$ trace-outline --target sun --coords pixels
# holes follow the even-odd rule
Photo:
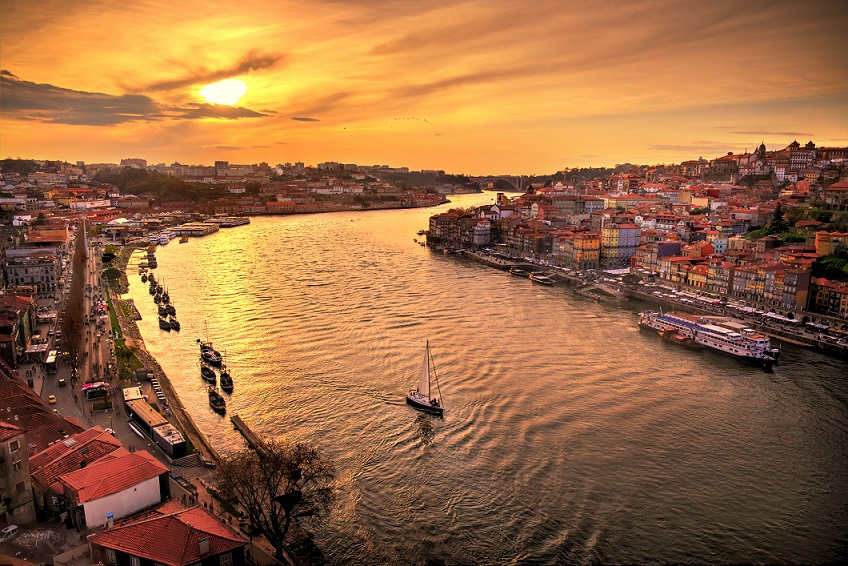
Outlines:
[[[247,85],[240,79],[231,78],[207,85],[199,92],[209,103],[227,105],[235,105],[239,100],[247,91]]]

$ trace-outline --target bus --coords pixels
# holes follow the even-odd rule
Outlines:
[[[45,370],[48,374],[52,374],[56,373],[57,367],[57,350],[49,350],[45,363]]]

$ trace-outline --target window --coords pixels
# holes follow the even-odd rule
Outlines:
[[[15,471],[19,471],[22,467],[22,462],[19,460],[18,460],[13,463],[13,470]]]
[[[14,440],[9,443],[9,446],[10,452],[15,452],[19,450],[20,448],[20,443],[18,440]]]
[[[130,562],[131,566],[140,566],[140,560],[138,557],[134,556],[130,556]]]
[[[117,563],[115,550],[110,549],[106,549],[107,561],[108,564],[114,565]]]
[[[25,484],[25,482],[21,481],[16,484],[16,493],[19,495],[25,493],[26,489]]]
[[[219,561],[220,566],[233,566],[233,562],[232,553],[228,553],[220,556]]]

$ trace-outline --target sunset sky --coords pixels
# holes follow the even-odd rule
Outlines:
[[[848,146],[848,1],[549,0],[433,0],[426,2],[391,0],[246,0],[234,1],[0,0],[0,111],[0,156],[116,163],[122,158],[139,157],[154,163],[210,164],[218,158],[235,163],[323,162],[379,164],[471,174],[543,174],[574,166],[672,162],[754,149],[763,140],[771,150],[811,139],[819,146]],[[235,106],[213,105],[198,93],[212,82],[236,78],[248,87]]]

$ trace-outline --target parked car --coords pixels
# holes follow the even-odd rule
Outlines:
[[[58,385],[61,386],[66,386],[66,382],[65,378],[60,378],[58,381]]]
[[[9,540],[16,535],[19,531],[19,527],[15,525],[10,525],[0,531],[0,543],[5,542]]]

